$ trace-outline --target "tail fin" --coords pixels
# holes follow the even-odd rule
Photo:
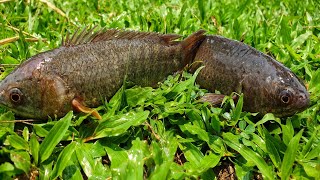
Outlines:
[[[191,64],[193,61],[199,47],[206,37],[207,36],[203,33],[207,32],[204,30],[199,30],[191,35],[181,42],[182,44],[183,49],[184,57],[183,61],[184,65]]]

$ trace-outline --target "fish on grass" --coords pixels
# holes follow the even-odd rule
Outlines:
[[[308,91],[304,85],[293,72],[271,57],[241,42],[229,39],[219,36],[214,36],[208,35],[199,48],[193,61],[201,63],[194,63],[193,71],[199,66],[205,66],[197,77],[197,83],[202,87],[212,92],[218,90],[224,94],[230,94],[233,92],[244,93],[244,99],[243,110],[251,112],[258,112],[261,114],[272,113],[279,117],[290,116],[307,108],[310,100]],[[214,102],[220,99],[221,95],[211,94],[207,94],[201,99],[204,101]]]
[[[124,83],[125,79],[133,84],[141,86],[156,86],[158,82],[164,80],[167,76],[183,69],[193,59],[197,49],[205,37],[203,30],[198,31],[182,41],[175,41],[181,36],[174,34],[164,34],[144,32],[113,30],[103,30],[94,32],[94,28],[90,29],[85,29],[81,32],[66,37],[61,47],[45,52],[36,55],[25,61],[7,76],[0,84],[0,103],[13,111],[18,115],[25,118],[46,119],[50,116],[53,117],[61,117],[71,110],[76,110],[91,114],[101,120],[101,117],[96,110],[90,108],[96,107],[102,104],[104,99],[110,99]]]
[[[19,66],[0,83],[0,104],[12,109],[17,115],[28,118],[45,119],[49,116],[61,117],[71,110],[76,110],[91,114],[99,119],[101,118],[97,111],[91,109],[102,104],[104,99],[110,99],[123,84],[125,80],[140,86],[150,86],[155,87],[158,82],[163,80],[169,75],[181,70],[188,64],[193,64],[191,72],[199,66],[204,66],[197,78],[197,83],[210,91],[218,90],[222,93],[228,95],[234,92],[244,93],[244,110],[252,112],[273,113],[279,117],[288,116],[305,109],[309,103],[309,95],[305,87],[290,70],[272,58],[240,42],[217,36],[204,35],[205,31],[201,30],[180,41],[175,40],[181,36],[173,34],[166,35],[155,33],[110,30],[93,33],[94,29],[84,30],[66,38],[61,47],[33,56]],[[224,95],[208,94],[201,99],[216,104]]]

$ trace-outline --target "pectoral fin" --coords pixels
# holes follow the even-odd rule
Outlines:
[[[72,100],[72,104],[73,108],[81,112],[83,112],[89,114],[90,114],[100,120],[102,119],[102,118],[98,112],[97,110],[93,109],[90,108],[83,105],[80,100],[79,100],[75,98],[75,99]]]
[[[217,105],[222,103],[224,98],[227,96],[222,94],[206,93],[208,94],[206,94],[202,97],[200,99],[201,102],[208,102],[213,105]]]

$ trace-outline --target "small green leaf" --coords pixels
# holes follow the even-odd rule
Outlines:
[[[280,157],[278,148],[273,144],[276,143],[272,141],[272,137],[271,136],[267,130],[264,131],[265,137],[264,136],[265,141],[267,150],[269,156],[271,160],[277,169],[278,168],[279,168],[281,163],[281,159]]]
[[[12,121],[15,119],[14,114],[10,111],[7,112],[3,114],[1,114],[0,119],[1,126],[0,127],[0,138],[5,135],[8,131],[12,131],[13,133],[14,129],[14,124],[16,124]],[[5,122],[2,121],[7,121]],[[11,121],[13,122],[10,122]]]
[[[8,162],[5,162],[1,164],[0,167],[0,174],[4,172],[11,171],[15,170],[14,169],[14,166],[12,164]]]
[[[307,175],[316,179],[320,179],[320,163],[316,161],[307,161],[309,162],[301,163],[301,164]]]
[[[29,141],[29,131],[27,127],[24,127],[22,134],[24,139],[26,142]]]
[[[92,138],[92,139],[96,139],[104,137],[115,136],[128,132],[126,131],[132,126],[136,126],[140,125],[144,122],[145,122],[149,114],[149,111],[135,112],[132,111],[125,114],[114,116],[102,122],[98,125]]]
[[[49,132],[49,133],[45,138],[41,144],[39,148],[40,159],[41,161],[42,162],[49,158],[52,152],[55,147],[60,141],[63,137],[70,125],[73,114],[74,113],[70,112],[68,114],[57,122]]]
[[[61,175],[63,171],[68,164],[69,160],[71,159],[72,155],[73,154],[75,150],[76,144],[75,142],[71,142],[70,144],[65,147],[59,155],[57,160],[52,171],[50,176],[53,180],[54,179]]]
[[[36,136],[35,134],[32,134],[30,140],[30,146],[31,154],[34,160],[34,163],[37,164],[38,164],[39,156],[39,146],[40,146]]]
[[[12,151],[10,154],[10,158],[12,162],[14,162],[15,167],[17,167],[17,168],[22,170],[26,173],[28,173],[30,169],[31,165],[30,159],[30,155],[26,152],[25,151],[21,151],[15,152],[17,151]]]
[[[26,141],[21,137],[17,135],[9,135],[8,134],[7,139],[12,147],[16,148],[14,149],[26,150],[28,151],[29,150],[29,146],[27,141]]]
[[[232,122],[237,122],[239,119],[242,111],[243,103],[243,94],[241,94],[238,101],[236,106],[232,114]]]
[[[276,120],[275,116],[273,114],[269,113],[268,113],[264,115],[262,119],[255,124],[255,126],[261,125],[262,124],[268,121]]]
[[[143,105],[144,102],[152,96],[152,94],[153,88],[149,87],[145,88],[137,87],[138,88],[129,89],[125,90],[125,94],[126,100],[128,105],[134,107],[138,105]]]
[[[294,133],[294,129],[290,120],[288,118],[286,121],[286,125],[282,125],[281,123],[281,127],[283,132],[283,141],[288,147],[288,145],[290,141],[291,140],[292,140]]]
[[[290,141],[285,152],[281,167],[281,179],[288,179],[292,170],[292,167],[296,157],[297,151],[298,153],[299,142],[303,132],[303,128],[302,130],[300,130],[298,134],[293,137]]]
[[[48,131],[41,126],[37,124],[36,124],[34,125],[33,125],[35,132],[39,137],[45,137],[50,133]]]

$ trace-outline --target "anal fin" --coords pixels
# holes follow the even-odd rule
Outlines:
[[[102,119],[102,118],[98,112],[97,110],[89,108],[89,107],[84,106],[81,102],[81,101],[76,98],[72,100],[72,104],[73,108],[77,110],[78,111],[85,113],[90,114],[100,120]]]

